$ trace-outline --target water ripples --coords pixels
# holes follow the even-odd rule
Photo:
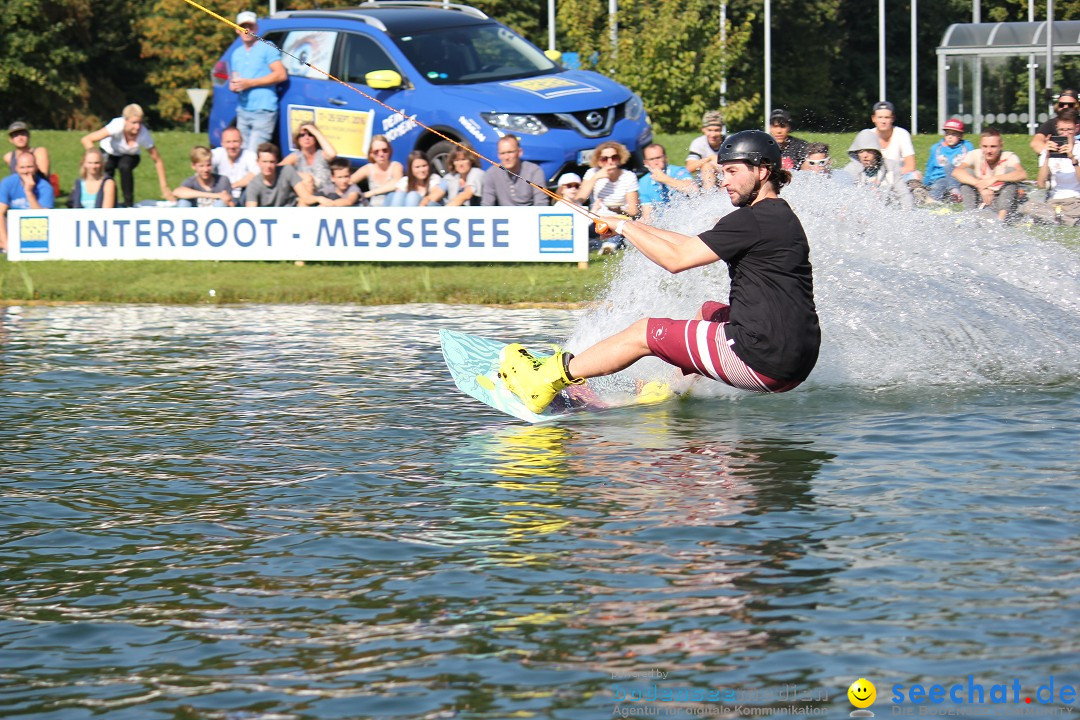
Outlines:
[[[1078,583],[1074,453],[1080,392],[1075,382],[934,388],[816,386],[787,396],[703,398],[538,427],[510,423],[454,392],[439,357],[436,327],[446,325],[500,337],[567,337],[582,313],[415,306],[398,308],[266,307],[212,308],[96,307],[32,308],[3,316],[4,503],[0,506],[0,716],[42,718],[424,718],[591,717],[612,714],[614,675],[656,667],[669,673],[668,686],[769,687],[789,683],[830,688],[829,707],[847,712],[842,690],[858,675],[899,682],[1010,672],[1032,683],[1075,680]]]

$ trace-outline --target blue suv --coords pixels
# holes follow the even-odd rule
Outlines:
[[[512,133],[521,139],[525,160],[539,164],[552,185],[560,173],[588,163],[593,148],[603,140],[615,139],[629,148],[639,166],[640,152],[653,136],[641,98],[624,86],[594,72],[565,69],[518,34],[473,7],[435,2],[382,0],[347,9],[279,12],[259,21],[259,34],[281,48],[289,78],[279,86],[278,138],[283,151],[293,150],[292,133],[302,122],[315,122],[341,155],[363,165],[372,135],[382,134],[390,139],[395,160],[403,160],[411,150],[423,150],[442,173],[453,145],[418,125],[417,120],[495,160],[498,137]],[[209,125],[210,143],[219,145],[221,132],[236,120],[236,95],[228,89],[230,52],[241,42],[238,37],[217,63],[212,73],[214,93]],[[295,58],[320,68],[408,115],[404,118],[319,73]]]

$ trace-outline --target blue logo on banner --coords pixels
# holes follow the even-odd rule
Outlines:
[[[47,217],[24,217],[20,218],[19,230],[20,234],[20,253],[49,253],[49,234]]]
[[[541,214],[539,218],[539,253],[573,253],[573,216],[569,214]]]

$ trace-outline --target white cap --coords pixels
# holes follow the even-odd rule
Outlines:
[[[236,20],[236,25],[253,24],[257,24],[257,14],[251,11],[243,11],[238,14]]]
[[[576,183],[581,184],[582,180],[578,174],[570,172],[569,173],[565,173],[559,177],[557,185],[562,186],[572,183]]]

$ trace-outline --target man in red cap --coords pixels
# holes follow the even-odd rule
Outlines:
[[[939,201],[946,200],[958,201],[960,182],[953,177],[952,173],[967,153],[974,149],[972,144],[963,138],[965,127],[963,122],[958,118],[952,118],[944,123],[944,137],[931,147],[923,182],[932,199]]]

